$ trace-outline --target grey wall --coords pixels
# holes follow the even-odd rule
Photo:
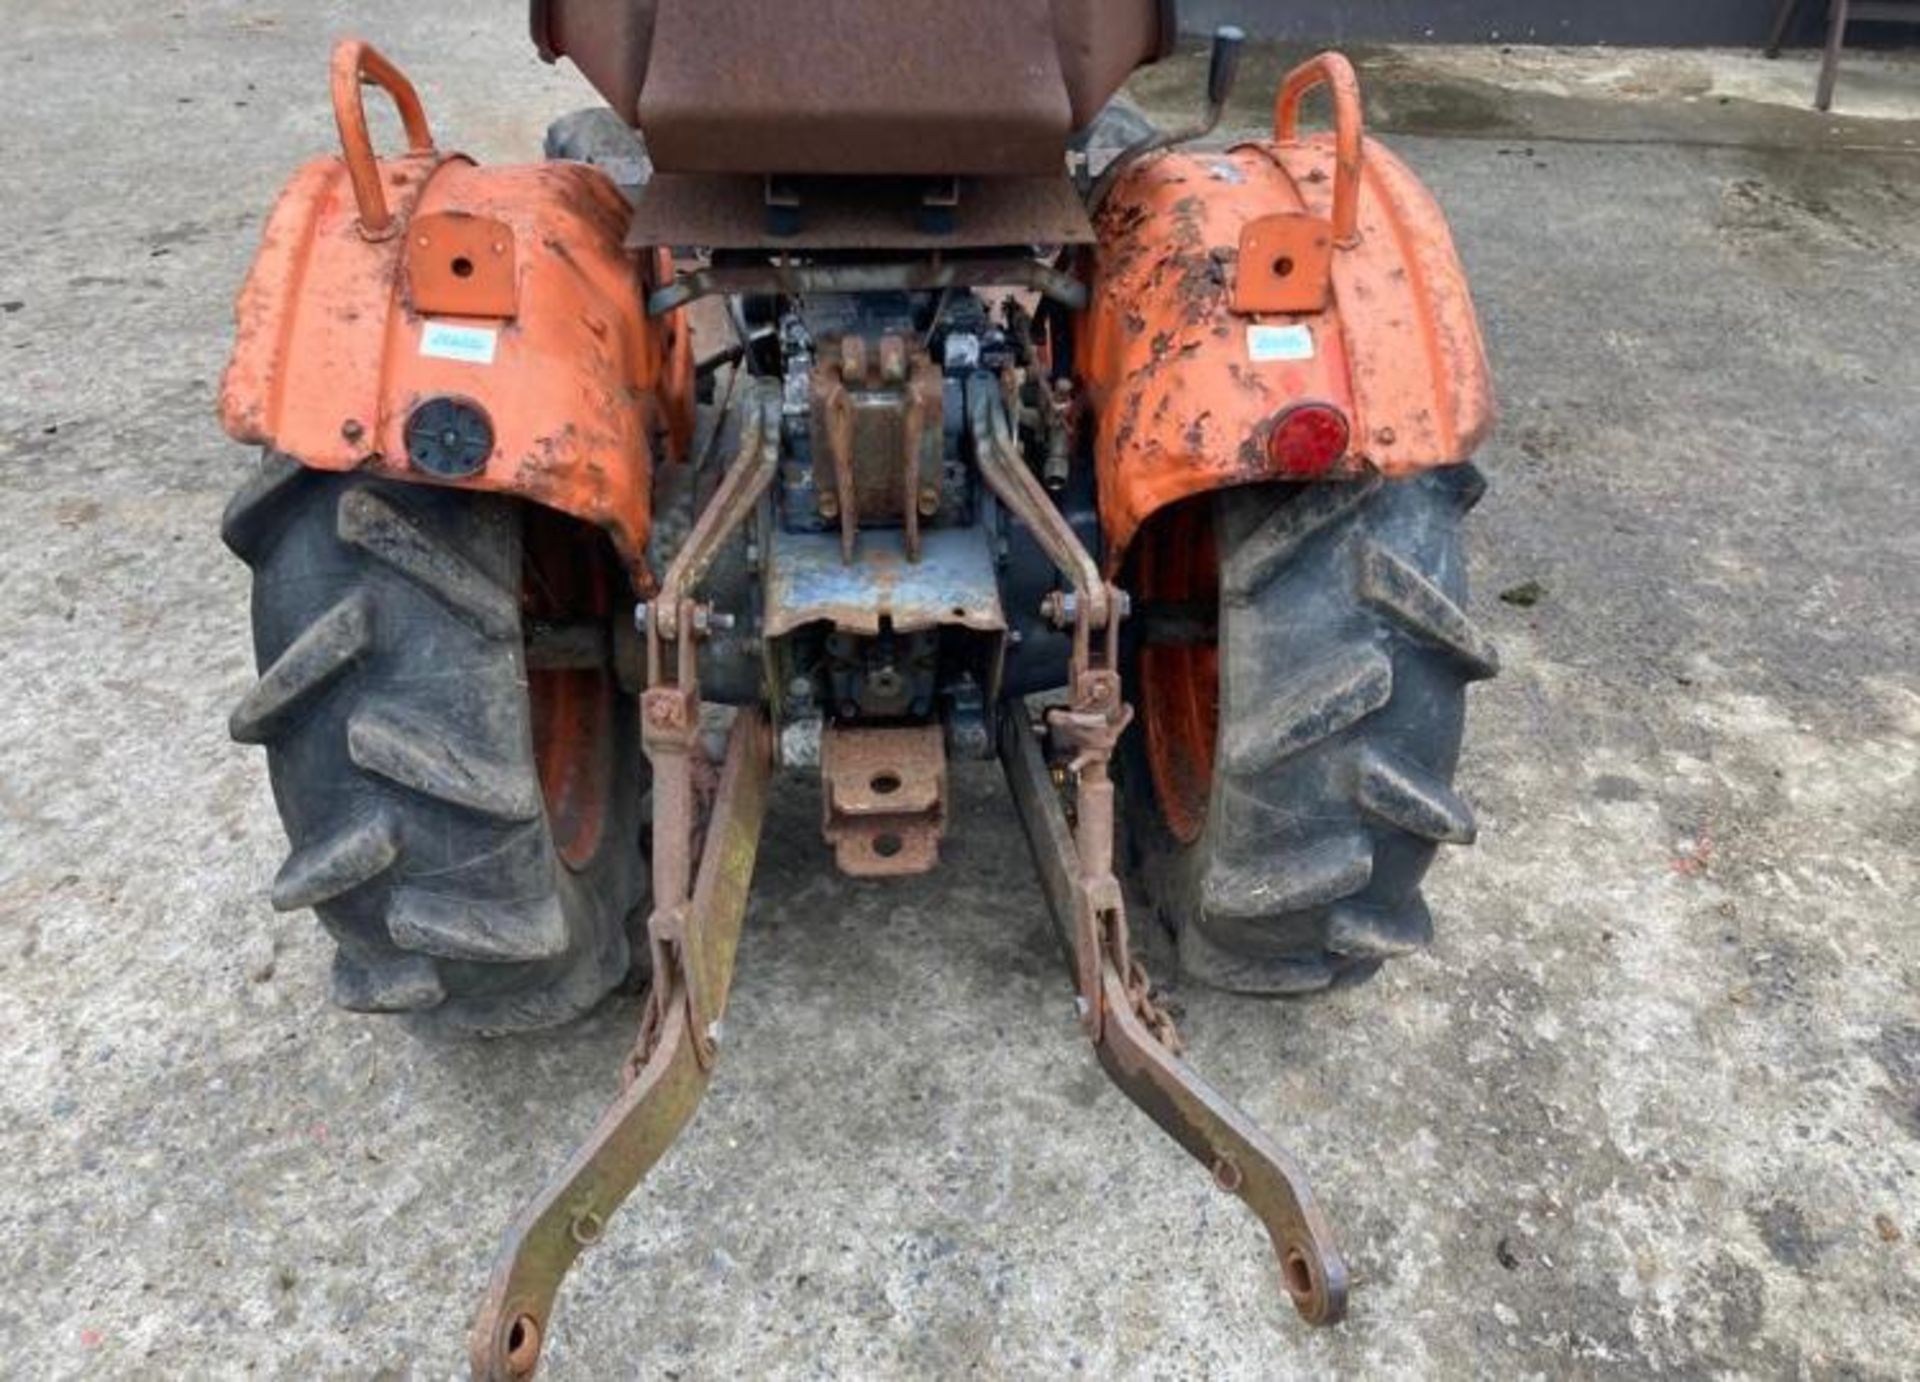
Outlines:
[[[1218,22],[1237,22],[1255,36],[1302,41],[1401,41],[1552,43],[1576,44],[1757,46],[1765,41],[1776,0],[1520,0],[1277,0],[1181,0],[1182,25],[1190,31],[1207,32]],[[1817,43],[1824,27],[1825,0],[1802,0],[1797,40]],[[1903,31],[1857,24],[1850,32],[1870,42],[1878,32],[1893,38]]]

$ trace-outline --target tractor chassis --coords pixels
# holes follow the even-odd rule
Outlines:
[[[647,926],[653,974],[640,1031],[618,1095],[585,1141],[507,1230],[469,1340],[473,1376],[486,1382],[523,1382],[536,1371],[564,1275],[692,1118],[714,1068],[776,753],[769,721],[757,706],[737,710],[717,772],[703,745],[697,646],[725,618],[693,597],[718,551],[752,514],[774,479],[778,463],[778,397],[766,390],[747,402],[739,454],[660,583],[657,597],[638,611],[646,639],[648,686],[641,700],[644,739],[653,762],[653,911]],[[1115,812],[1111,757],[1133,714],[1123,695],[1117,648],[1128,597],[1101,577],[1098,564],[1018,454],[1002,411],[976,399],[979,474],[1001,503],[1027,526],[1070,590],[1049,598],[1046,617],[1071,635],[1069,698],[1034,720],[1017,700],[999,726],[998,749],[1075,984],[1079,1017],[1105,1071],[1129,1098],[1209,1171],[1218,1189],[1241,1197],[1266,1226],[1279,1261],[1282,1288],[1304,1320],[1329,1325],[1345,1315],[1346,1267],[1302,1169],[1241,1111],[1188,1067],[1173,1020],[1155,1001],[1148,974],[1131,949],[1123,891],[1114,871]],[[894,732],[853,730],[837,752],[858,755],[868,747],[860,736]]]

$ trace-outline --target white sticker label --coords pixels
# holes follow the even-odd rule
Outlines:
[[[495,360],[498,333],[495,329],[459,325],[431,320],[426,325],[421,338],[420,351],[422,356],[490,366]]]
[[[1281,326],[1253,325],[1247,328],[1247,346],[1250,359],[1256,363],[1302,361],[1314,359],[1316,355],[1316,346],[1311,328],[1306,325]]]

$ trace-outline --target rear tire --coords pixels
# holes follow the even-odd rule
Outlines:
[[[1496,674],[1498,656],[1464,612],[1466,577],[1459,526],[1485,487],[1476,469],[1463,465],[1410,479],[1236,489],[1162,515],[1142,540],[1136,578],[1147,637],[1133,658],[1143,731],[1131,737],[1124,775],[1146,891],[1178,935],[1183,970],[1219,988],[1258,994],[1299,994],[1365,978],[1385,960],[1425,946],[1433,928],[1419,885],[1440,844],[1473,841],[1474,815],[1451,787],[1461,743],[1467,683]],[[1207,614],[1217,609],[1217,644],[1206,641]],[[1184,630],[1156,644],[1155,629]]]
[[[543,141],[546,159],[586,163],[603,171],[630,200],[636,200],[652,176],[653,166],[640,132],[624,123],[612,109],[604,106],[575,111],[552,122]]]
[[[1163,133],[1128,96],[1121,94],[1112,98],[1086,127],[1070,136],[1069,151],[1086,157],[1086,173],[1089,179],[1098,178],[1113,160],[1126,150]]]
[[[546,1027],[586,1013],[627,974],[629,918],[645,902],[646,874],[640,840],[644,772],[632,699],[608,671],[528,672],[522,609],[544,618],[612,618],[627,605],[624,583],[597,533],[509,498],[314,472],[273,454],[228,506],[222,536],[254,572],[253,625],[260,678],[230,717],[234,739],[266,746],[274,794],[293,850],[271,888],[276,910],[313,909],[336,943],[332,998],[350,1011],[417,1013],[454,1028],[485,1033]],[[560,601],[587,601],[593,608],[554,609]]]

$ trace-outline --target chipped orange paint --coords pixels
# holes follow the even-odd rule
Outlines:
[[[622,247],[628,218],[627,202],[598,169],[564,163],[488,168],[426,146],[376,162],[380,199],[399,231],[363,234],[360,198],[368,194],[352,113],[340,111],[346,154],[314,160],[298,171],[273,211],[236,309],[236,345],[221,388],[221,421],[235,440],[271,447],[313,467],[517,495],[604,528],[644,594],[654,585],[644,554],[649,533],[653,434],[663,430],[680,456],[693,430],[691,332],[682,313],[657,322],[644,316],[644,294],[664,270],[664,254],[637,257]],[[421,218],[442,229],[464,217],[511,233],[512,308],[490,316],[428,317],[417,308],[408,255],[424,251],[407,232]],[[495,432],[495,449],[480,472],[466,480],[439,480],[408,465],[405,422],[417,403],[438,395],[455,395],[483,407]],[[495,333],[491,364],[423,354],[423,337],[431,321]],[[344,44],[334,70],[365,59]],[[436,278],[427,300],[443,300],[445,280]],[[352,170],[363,172],[358,197]]]
[[[1169,504],[1212,490],[1280,478],[1267,454],[1266,437],[1278,415],[1292,403],[1321,402],[1341,408],[1352,425],[1351,450],[1334,474],[1399,476],[1468,460],[1493,427],[1494,405],[1490,375],[1467,283],[1443,215],[1427,191],[1394,155],[1358,130],[1358,99],[1340,101],[1341,131],[1237,146],[1223,153],[1171,152],[1144,160],[1119,181],[1098,217],[1092,301],[1076,332],[1077,367],[1099,425],[1094,448],[1109,571],[1117,573],[1141,524]],[[1248,224],[1277,214],[1323,219],[1334,232],[1330,302],[1319,312],[1238,314],[1234,309],[1239,247]],[[1256,360],[1248,330],[1256,327],[1298,327],[1311,334],[1311,358]],[[1345,90],[1346,61],[1324,56],[1283,85],[1276,127],[1292,131],[1287,104],[1321,81]],[[1348,167],[1357,240],[1341,247],[1334,203],[1341,147],[1361,151]]]

